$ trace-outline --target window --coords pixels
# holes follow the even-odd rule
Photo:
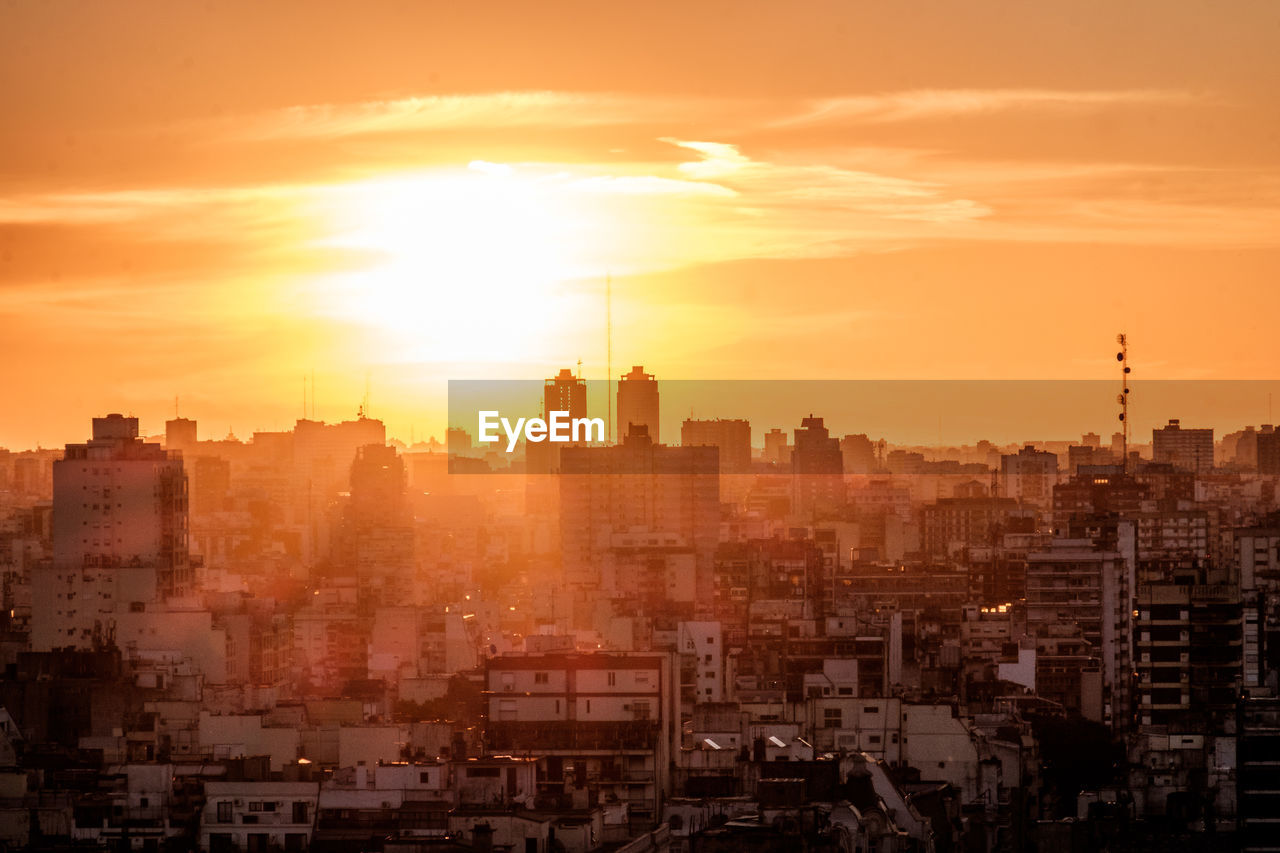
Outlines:
[[[419,782],[422,784],[426,784],[430,783],[430,773],[427,771],[422,771],[419,775]]]
[[[299,824],[309,823],[309,804],[306,802],[294,802],[292,805],[292,823]]]
[[[263,803],[258,801],[254,801],[249,803],[249,812],[258,812],[263,810]]]
[[[840,728],[842,725],[842,712],[840,708],[826,708],[824,711],[824,727],[829,728]]]
[[[616,686],[617,680],[617,673],[612,671],[607,673],[607,682],[608,686]]]
[[[535,672],[534,677],[534,683],[540,685],[545,685],[549,683],[549,673],[545,672]]]
[[[230,823],[233,821],[232,808],[232,801],[221,801],[217,803],[217,822],[222,823]]]

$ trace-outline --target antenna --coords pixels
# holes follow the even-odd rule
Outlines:
[[[307,378],[305,375],[302,379],[302,417],[305,421],[308,417],[307,400]]]
[[[175,394],[174,403],[174,407],[175,419],[179,418],[179,396]]]
[[[1116,339],[1121,349],[1116,355],[1117,361],[1121,364],[1122,391],[1116,398],[1121,407],[1119,419],[1122,424],[1123,441],[1122,446],[1122,473],[1127,474],[1128,456],[1128,448],[1130,429],[1130,422],[1128,417],[1129,377],[1131,370],[1127,362],[1127,336],[1123,333],[1119,333]]]
[[[613,413],[612,375],[611,360],[612,329],[611,322],[611,274],[607,274],[606,279],[606,340],[607,344],[606,363],[607,431],[607,442],[614,442],[614,438],[612,421]]]

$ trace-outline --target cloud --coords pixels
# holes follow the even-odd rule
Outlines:
[[[652,175],[602,175],[573,180],[568,186],[572,189],[588,192],[613,193],[628,195],[688,195],[730,198],[739,195],[734,190],[718,184],[704,181],[682,180]]]
[[[991,114],[1010,111],[1042,111],[1093,110],[1145,104],[1183,104],[1198,100],[1198,96],[1186,92],[1169,90],[934,89],[925,89],[820,99],[808,102],[800,112],[775,120],[771,126],[782,127],[834,123],[887,123]]]
[[[671,138],[663,138],[662,141],[697,152],[703,156],[700,160],[679,164],[679,170],[690,177],[703,180],[714,179],[739,172],[753,165],[751,160],[740,153],[737,147],[730,144],[715,142],[683,141]]]
[[[706,115],[714,103],[723,108],[726,102],[684,98],[663,98],[632,95],[539,91],[510,91],[486,93],[420,96],[348,103],[300,105],[217,122],[216,130],[240,142],[335,137],[458,128],[482,128],[541,127],[569,128],[679,121]]]

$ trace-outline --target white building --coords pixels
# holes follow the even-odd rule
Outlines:
[[[210,781],[205,783],[206,804],[201,814],[199,842],[201,850],[211,853],[229,853],[234,850],[249,853],[265,853],[269,850],[298,851],[306,850],[310,845],[316,817],[319,789],[317,782],[250,781]]]
[[[33,571],[32,650],[41,652],[64,647],[92,648],[96,642],[112,640],[121,615],[141,612],[172,597],[189,594],[192,583],[187,534],[187,482],[181,458],[138,438],[138,420],[115,414],[93,420],[93,438],[85,444],[67,444],[64,458],[53,463],[53,564]]]

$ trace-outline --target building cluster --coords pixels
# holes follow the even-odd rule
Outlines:
[[[531,446],[500,462],[453,429],[444,444],[400,444],[369,416],[334,424],[303,418],[292,430],[200,441],[195,421],[175,417],[154,440],[121,414],[93,419],[91,439],[58,451],[0,452],[0,843],[10,848],[241,851],[627,851],[812,850],[923,853],[1121,848],[1276,849],[1280,846],[1280,458],[1271,425],[1223,436],[1170,421],[1141,446],[1121,436],[1011,446],[905,447],[862,435],[835,436],[817,413],[768,432],[741,419],[691,420],[662,430],[658,380],[637,366],[617,383],[617,441]],[[564,370],[546,383],[544,407],[586,416],[583,381]]]

